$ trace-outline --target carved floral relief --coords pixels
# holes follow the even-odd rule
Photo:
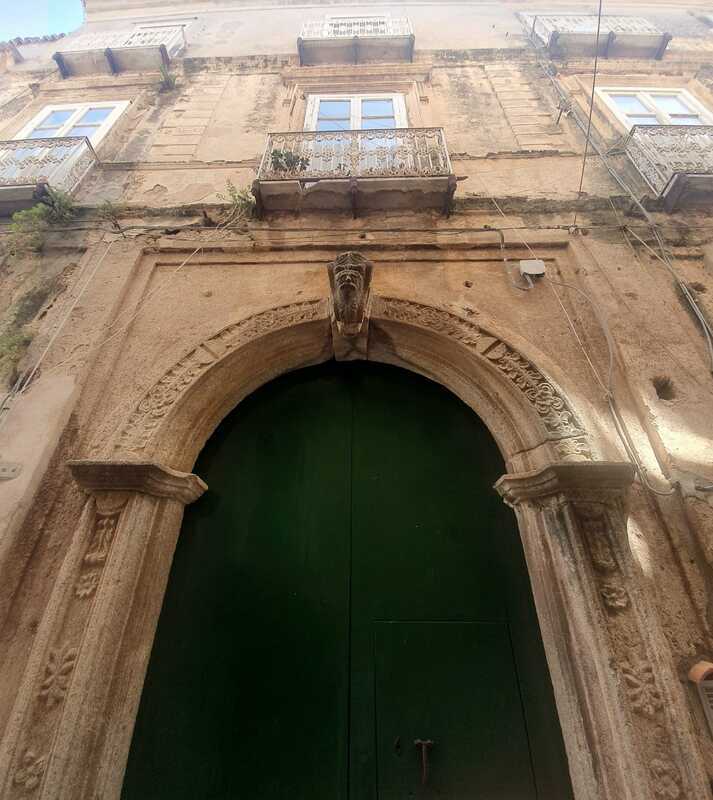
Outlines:
[[[396,298],[382,298],[382,311],[387,318],[418,325],[435,331],[464,344],[483,356],[517,387],[538,414],[550,438],[558,440],[556,447],[561,458],[591,459],[592,453],[586,439],[586,434],[568,403],[553,384],[530,362],[512,347],[473,323],[447,311]]]
[[[654,759],[650,765],[651,772],[653,780],[653,786],[656,797],[666,800],[678,800],[682,795],[680,783],[680,774],[678,769],[671,762],[661,759]]]
[[[629,596],[625,589],[621,586],[607,581],[600,586],[600,594],[607,609],[614,613],[626,609],[629,605]]]
[[[44,700],[47,707],[51,708],[59,703],[64,699],[75,664],[77,656],[77,648],[64,647],[51,649],[45,669],[45,676],[40,688],[39,695],[40,699]]]
[[[39,784],[45,768],[46,758],[43,756],[37,756],[32,748],[27,748],[23,755],[19,766],[15,772],[12,782],[28,791],[35,789]]]
[[[319,317],[322,300],[313,300],[288,305],[264,311],[247,318],[225,328],[194,349],[164,374],[147,392],[130,415],[120,434],[115,449],[130,452],[143,450],[169,411],[186,389],[203,373],[226,353],[272,331],[314,320]]]
[[[621,663],[621,671],[631,707],[639,714],[652,718],[662,709],[663,703],[661,695],[658,689],[654,670],[652,665],[644,659]]]

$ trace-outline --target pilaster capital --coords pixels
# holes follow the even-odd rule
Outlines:
[[[514,507],[523,502],[540,500],[557,495],[573,500],[596,500],[605,498],[612,499],[623,496],[634,479],[635,473],[633,465],[628,462],[593,461],[595,462],[555,462],[537,470],[516,474],[505,474],[495,483],[495,488],[507,504]]]
[[[83,491],[92,495],[108,492],[140,493],[162,498],[177,500],[184,504],[192,503],[202,495],[208,487],[197,475],[178,471],[154,462],[146,461],[80,460],[69,460],[67,464],[76,482]]]

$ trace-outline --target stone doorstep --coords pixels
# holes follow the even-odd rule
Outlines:
[[[169,163],[167,162],[180,163],[188,163],[195,160],[192,156],[186,155],[173,155],[161,152],[156,152],[152,149],[150,152],[150,160],[157,162],[162,162]]]
[[[158,133],[152,142],[152,146],[197,146],[203,138],[203,134],[193,135],[159,134]]]
[[[555,151],[560,150],[565,143],[557,141],[544,141],[540,138],[529,139],[526,137],[517,137],[520,147],[530,149],[556,150]]]
[[[507,93],[501,92],[496,92],[497,96],[501,103],[508,103],[528,101],[536,102],[540,100],[536,93],[529,91],[531,92],[511,92]]]
[[[152,153],[171,155],[193,155],[196,149],[196,145],[170,145],[154,144],[151,148]]]
[[[166,135],[177,136],[201,136],[205,131],[207,126],[168,126],[170,129],[170,134]],[[165,125],[161,125],[158,132],[163,132]]]
[[[176,129],[198,133],[204,132],[207,126],[207,123],[203,123],[190,125],[186,125],[182,118],[183,117],[171,120],[168,119],[163,121],[160,127],[160,130],[169,129],[171,130]]]
[[[219,104],[215,101],[195,100],[191,100],[189,101],[184,101],[175,105],[173,110],[180,110],[185,111],[186,109],[203,110],[212,110]]]
[[[206,127],[210,122],[212,118],[212,115],[208,116],[190,116],[186,115],[175,118],[176,119],[171,121],[180,121],[180,127]],[[164,124],[162,127],[171,127]]]

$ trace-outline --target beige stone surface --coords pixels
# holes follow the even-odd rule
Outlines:
[[[414,63],[299,67],[295,40],[302,21],[336,11],[333,6],[254,3],[87,0],[88,31],[120,30],[155,16],[185,14],[188,50],[170,66],[178,85],[162,93],[157,72],[60,79],[50,59],[56,42],[20,46],[21,60],[0,58],[0,138],[11,138],[46,104],[128,99],[130,106],[98,148],[99,163],[76,191],[77,218],[46,233],[41,253],[29,256],[10,253],[7,220],[0,220],[0,334],[28,339],[18,357],[0,354],[2,389],[37,367],[30,384],[0,412],[0,462],[20,464],[19,476],[0,485],[0,798],[117,798],[152,640],[185,504],[201,489],[192,465],[212,430],[250,391],[286,371],[350,354],[416,371],[445,385],[484,419],[502,451],[509,473],[499,486],[518,517],[565,739],[576,800],[700,800],[712,797],[713,742],[688,670],[699,661],[713,661],[713,375],[703,332],[664,263],[650,222],[655,223],[675,275],[686,285],[709,323],[713,322],[713,225],[710,205],[664,214],[618,145],[624,130],[599,103],[592,114],[595,141],[610,153],[605,160],[590,148],[579,196],[585,139],[573,116],[587,117],[592,61],[576,58],[550,65],[572,106],[563,108],[514,14],[532,3],[395,4],[391,13],[410,15],[417,37]],[[333,208],[248,219],[226,207],[227,181],[246,189],[254,180],[269,131],[301,131],[309,92],[402,92],[411,127],[444,126],[457,186],[452,215],[415,210],[406,184],[396,208],[350,216]],[[616,13],[644,14],[675,36],[663,60],[600,59],[599,85],[685,87],[713,111],[713,84],[705,1],[680,4],[622,3]],[[367,318],[358,344],[349,349],[336,333],[327,264],[354,250],[374,264]],[[611,358],[612,395],[640,464],[636,476],[612,415],[606,381]],[[70,677],[51,705],[41,691],[50,665],[61,663]],[[528,289],[517,268],[526,257],[544,260],[547,277]],[[635,200],[650,208],[648,221]]]

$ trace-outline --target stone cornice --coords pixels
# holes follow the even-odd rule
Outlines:
[[[561,493],[601,492],[623,493],[633,482],[635,473],[633,465],[628,462],[595,462],[555,462],[541,469],[519,474],[506,474],[496,482],[495,487],[508,505],[515,506],[524,501],[533,500]]]
[[[195,474],[180,472],[153,462],[146,461],[70,460],[67,464],[75,480],[82,490],[89,494],[96,494],[100,492],[137,492],[163,498],[178,500],[184,504],[188,504],[198,499],[209,487]]]

